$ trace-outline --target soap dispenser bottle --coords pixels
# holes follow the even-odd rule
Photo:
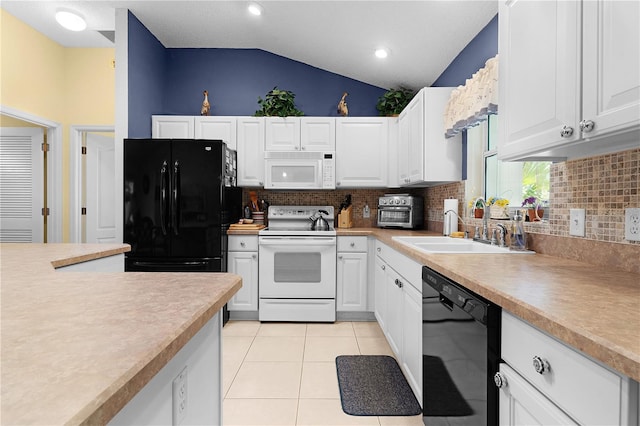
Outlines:
[[[515,250],[522,251],[527,249],[526,240],[526,234],[524,228],[524,210],[516,210],[513,217],[511,238],[510,249]]]

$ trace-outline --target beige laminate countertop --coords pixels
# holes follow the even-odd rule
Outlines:
[[[241,286],[241,278],[237,275],[222,273],[94,273],[54,271],[58,267],[130,251],[128,245],[28,244],[0,244],[1,312],[1,424],[103,424],[109,421],[195,334],[206,322],[214,316]]]
[[[559,339],[631,378],[640,381],[640,275],[591,265],[575,261],[538,254],[425,254],[393,240],[393,236],[404,235],[439,235],[425,231],[398,230],[374,228],[337,228],[337,236],[372,236],[426,266],[430,267]]]

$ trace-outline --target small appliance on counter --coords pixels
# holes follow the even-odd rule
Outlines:
[[[422,197],[412,196],[408,194],[386,194],[380,198],[379,196],[377,221],[378,227],[385,228],[398,228],[415,229],[422,228],[424,220],[424,202]]]

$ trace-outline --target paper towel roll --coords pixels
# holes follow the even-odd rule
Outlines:
[[[458,219],[457,215],[458,211],[458,199],[444,199],[444,212],[443,235],[447,236],[454,232],[458,232]]]

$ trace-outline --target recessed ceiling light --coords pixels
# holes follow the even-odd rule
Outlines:
[[[86,22],[82,16],[77,13],[66,10],[58,10],[55,16],[58,23],[65,28],[72,31],[81,31],[85,30],[87,26]]]
[[[389,54],[389,50],[385,48],[378,48],[377,50],[376,48],[375,55],[376,57],[382,59],[386,58]]]
[[[251,14],[256,16],[260,16],[262,14],[263,10],[263,9],[259,4],[255,3],[251,3],[250,5],[249,3],[248,9]]]

